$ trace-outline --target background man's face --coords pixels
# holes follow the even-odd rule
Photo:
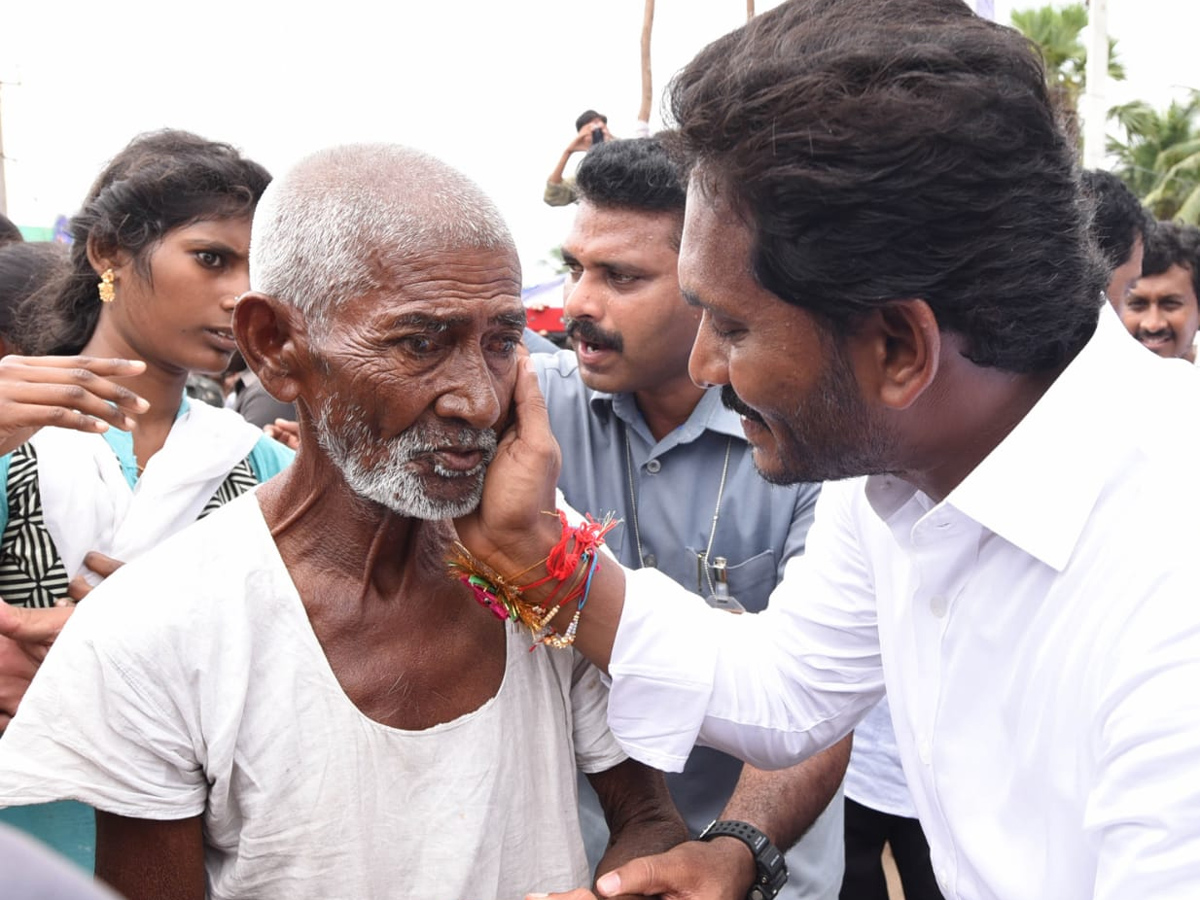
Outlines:
[[[355,492],[400,514],[425,519],[439,519],[465,514],[479,503],[485,469],[495,452],[497,428],[507,421],[516,374],[516,355],[524,323],[518,262],[510,252],[472,249],[440,252],[403,260],[388,260],[383,253],[372,258],[380,288],[347,301],[332,311],[327,330],[311,340],[314,369],[307,398],[315,419],[318,442]]]
[[[1164,272],[1154,275],[1145,275],[1134,282],[1120,307],[1121,317],[1128,331],[1151,351],[1166,358],[1181,357],[1190,349],[1200,323],[1200,313],[1190,271],[1181,265],[1172,265]]]
[[[568,332],[573,339],[581,376],[587,386],[605,392],[638,392],[686,377],[688,358],[700,315],[683,302],[677,276],[679,218],[677,214],[601,208],[582,201],[562,249],[569,271],[563,300]]]

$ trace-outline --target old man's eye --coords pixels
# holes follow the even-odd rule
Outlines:
[[[399,343],[404,349],[417,355],[423,355],[431,353],[437,349],[438,343],[434,336],[426,335],[411,335],[402,339]]]

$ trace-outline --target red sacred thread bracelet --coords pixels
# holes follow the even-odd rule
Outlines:
[[[532,649],[540,643],[557,648],[570,647],[574,642],[580,616],[587,600],[594,576],[599,567],[599,551],[605,536],[619,521],[609,514],[599,522],[589,516],[578,526],[570,526],[563,511],[557,510],[562,526],[562,535],[547,557],[510,578],[506,578],[470,553],[461,543],[455,541],[453,557],[448,561],[449,574],[469,587],[477,601],[499,618],[521,623],[529,629],[534,641]],[[549,623],[563,607],[576,600],[580,601],[566,630],[560,636]],[[525,592],[552,583],[558,583],[547,599],[539,604],[528,601],[523,596]],[[523,585],[515,584],[516,579],[544,564],[548,575]]]

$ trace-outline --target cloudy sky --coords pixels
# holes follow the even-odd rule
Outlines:
[[[539,200],[545,178],[571,135],[574,116],[589,106],[607,112],[614,134],[629,134],[639,103],[642,0],[391,0],[338,0],[320,5],[244,0],[208,0],[203,5],[134,0],[40,2],[0,0],[0,104],[9,215],[22,225],[50,226],[58,214],[70,214],[107,158],[138,132],[171,125],[230,142],[277,173],[310,150],[336,143],[365,140],[398,141],[426,149],[471,174],[497,200],[517,235],[529,284],[545,274],[538,263],[565,233],[571,212],[546,208]],[[1139,96],[1163,105],[1185,85],[1200,87],[1200,55],[1193,50],[1200,27],[1200,4],[1178,0],[1108,0],[1110,25],[1131,80],[1113,88],[1113,103]],[[704,44],[745,21],[745,0],[657,0],[653,48],[656,101],[652,125],[661,125],[657,101],[666,80]],[[1031,4],[1023,0],[997,0],[998,15]],[[777,6],[779,0],[757,0],[758,12]]]

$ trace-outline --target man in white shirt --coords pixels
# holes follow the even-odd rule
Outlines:
[[[654,571],[601,570],[582,616],[577,645],[613,677],[609,722],[628,751],[663,768],[678,767],[697,738],[761,766],[790,764],[842,737],[887,690],[904,770],[942,891],[950,899],[1200,897],[1200,617],[1192,563],[1200,527],[1179,513],[1200,503],[1200,487],[1184,484],[1183,494],[1150,490],[1163,466],[1200,450],[1200,425],[1177,411],[1200,403],[1200,381],[1189,367],[1163,365],[1131,342],[1101,298],[1106,278],[1087,243],[1071,142],[1058,130],[1037,52],[1012,30],[978,18],[959,0],[792,0],[706,48],[672,83],[672,111],[693,164],[679,265],[680,287],[704,315],[689,366],[697,383],[724,385],[739,412],[760,473],[774,482],[827,479],[804,556],[792,561],[766,612],[732,618],[707,608]],[[546,420],[525,372],[518,381],[517,422],[486,482],[481,509],[458,523],[459,535],[503,574],[538,560],[559,535],[547,516],[556,465]],[[642,860],[598,880],[599,893],[666,891],[681,879],[687,844],[648,865]]]

